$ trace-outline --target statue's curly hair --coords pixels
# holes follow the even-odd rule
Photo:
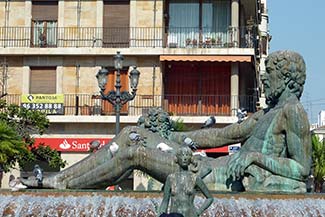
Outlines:
[[[303,91],[303,87],[306,79],[306,67],[305,62],[302,56],[294,51],[285,50],[283,51],[277,51],[270,54],[269,55],[266,60],[266,65],[273,65],[275,70],[277,71],[277,75],[280,79],[285,81],[285,84],[289,87],[290,91],[296,95],[299,99],[301,96]]]

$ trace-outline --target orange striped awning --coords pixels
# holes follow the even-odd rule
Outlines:
[[[172,55],[164,55],[160,56],[160,61],[202,61],[221,62],[250,62],[252,61],[251,56],[238,56],[240,55],[234,56],[225,56],[221,55],[213,56],[205,56],[199,55],[201,56],[192,55],[188,56]]]

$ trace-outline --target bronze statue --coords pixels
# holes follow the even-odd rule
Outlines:
[[[140,127],[126,127],[110,143],[80,162],[54,176],[43,179],[43,186],[49,188],[98,188],[118,183],[127,177],[135,168],[143,171],[161,182],[165,182],[168,176],[178,171],[178,166],[173,159],[180,144],[184,143],[184,137],[189,138],[201,148],[208,148],[219,147],[235,143],[241,143],[242,147],[239,153],[215,159],[206,157],[194,156],[195,160],[199,162],[198,174],[207,185],[210,190],[226,190],[224,189],[270,192],[274,191],[295,192],[306,192],[305,181],[309,174],[311,165],[311,141],[307,116],[299,100],[301,96],[306,76],[304,59],[298,54],[291,51],[280,51],[270,54],[266,61],[266,72],[262,79],[265,90],[265,95],[268,108],[259,111],[242,121],[220,129],[214,128],[185,132],[173,132],[170,128],[170,119],[166,113],[153,110],[147,117],[140,118],[139,123]],[[37,186],[37,181],[29,179],[22,182],[29,186]],[[109,149],[112,145],[118,147],[114,153]],[[170,147],[163,150],[157,147]],[[213,169],[209,174],[209,168]]]
[[[175,173],[168,175],[167,179],[164,186],[164,193],[163,200],[159,209],[159,214],[167,213],[168,205],[170,199],[170,212],[173,213],[182,214],[183,216],[190,217],[200,216],[211,204],[213,202],[213,198],[204,182],[203,181],[200,176],[197,175],[198,170],[198,166],[192,155],[192,150],[188,146],[184,145],[179,148],[176,154],[176,162],[179,166],[179,171]],[[196,190],[200,190],[207,199],[198,210],[194,205],[194,198]]]

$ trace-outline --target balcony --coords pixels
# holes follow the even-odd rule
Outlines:
[[[257,96],[249,96],[245,95],[237,96],[200,95],[167,95],[163,96],[159,95],[137,95],[134,100],[129,102],[122,107],[121,115],[134,116],[138,116],[147,113],[150,107],[159,107],[170,113],[171,115],[180,116],[206,116],[210,115],[219,116],[231,116],[232,112],[230,105],[232,104],[234,108],[246,108],[250,112],[254,112],[257,100]],[[64,94],[64,115],[115,115],[114,109],[112,107],[108,102],[101,100],[100,96],[87,94]],[[9,104],[14,104],[21,105],[21,95],[9,94],[3,98]]]
[[[228,28],[218,32],[211,31],[211,29],[193,28],[187,28],[183,27],[173,28],[133,27],[110,28],[90,27],[48,27],[45,29],[37,29],[37,27],[0,27],[0,47],[9,48],[202,48],[206,49],[213,48],[230,48],[234,47],[243,48],[256,48],[256,35],[251,27]]]

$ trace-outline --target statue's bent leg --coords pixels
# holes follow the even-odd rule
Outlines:
[[[42,187],[47,188],[57,188],[61,189],[72,188],[98,188],[119,183],[123,178],[127,178],[133,169],[139,169],[147,173],[160,181],[164,182],[169,173],[174,172],[176,166],[173,153],[166,153],[161,151],[156,148],[156,145],[163,142],[172,147],[176,148],[178,145],[162,138],[158,135],[141,128],[135,127],[127,127],[122,130],[120,134],[114,138],[109,144],[72,166],[64,170],[53,176],[44,178]],[[138,144],[130,141],[129,136],[130,132],[136,132],[144,139],[145,143]],[[29,179],[27,180],[22,180],[23,183],[31,187],[38,187],[37,179]],[[110,146],[115,143],[118,147],[117,153],[112,153]]]

